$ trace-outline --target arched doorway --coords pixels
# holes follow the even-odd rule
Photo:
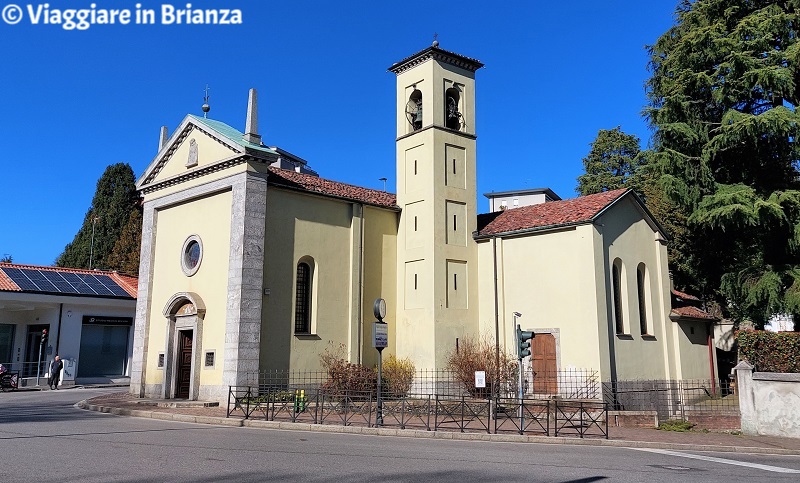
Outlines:
[[[168,319],[164,353],[165,355],[162,395],[165,399],[182,399],[197,400],[199,392],[199,383],[203,318],[206,311],[205,304],[197,294],[190,292],[181,292],[172,296],[166,305],[163,314]]]

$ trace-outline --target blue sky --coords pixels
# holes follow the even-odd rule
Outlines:
[[[187,113],[201,114],[204,87],[210,85],[210,117],[244,130],[247,90],[254,86],[259,91],[259,130],[265,141],[303,157],[323,177],[382,190],[381,177],[388,177],[387,190],[394,192],[395,175],[394,75],[386,71],[391,64],[430,45],[436,32],[442,48],[481,60],[487,66],[477,72],[478,211],[487,211],[486,192],[549,186],[563,198],[575,197],[576,178],[598,130],[619,127],[647,143],[651,134],[640,112],[647,102],[643,85],[648,76],[646,48],[673,24],[676,0],[564,1],[560,2],[463,0],[459,2],[194,0],[192,8],[240,8],[243,25],[95,25],[84,31],[66,30],[58,25],[32,25],[27,13],[16,26],[0,21],[0,165],[2,169],[0,205],[0,255],[11,254],[16,263],[51,265],[80,228],[101,174],[110,163],[127,162],[140,177],[156,153],[160,125],[167,125],[171,133]],[[114,8],[136,10],[136,0],[49,0],[50,8]],[[170,3],[140,0],[142,7],[160,10]],[[0,0],[1,10],[17,0]],[[186,2],[170,4],[185,9]]]

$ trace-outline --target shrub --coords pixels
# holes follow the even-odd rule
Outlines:
[[[695,424],[688,421],[671,419],[660,423],[657,429],[667,431],[686,432],[691,430],[695,425]]]
[[[736,338],[739,350],[739,358],[748,362],[755,367],[755,371],[764,372],[800,373],[800,333],[792,332],[781,332],[777,333],[765,331],[742,330],[736,333]]]
[[[448,355],[448,364],[450,369],[454,371],[456,379],[462,383],[471,396],[484,398],[500,392],[502,385],[506,384],[513,385],[517,369],[517,360],[505,353],[500,353],[500,364],[497,368],[496,353],[496,348],[493,341],[486,337],[479,338],[465,338],[457,350],[453,349]],[[486,388],[475,388],[475,371],[486,371]]]
[[[320,357],[322,366],[327,373],[327,381],[321,386],[324,392],[334,395],[342,395],[346,393],[365,393],[375,391],[377,380],[377,374],[375,370],[369,367],[348,362],[344,357],[345,346],[341,344],[335,349],[327,348]]]
[[[412,361],[408,358],[399,359],[393,354],[382,363],[382,390],[385,391],[387,396],[400,397],[407,395],[412,385],[416,371],[415,367]]]

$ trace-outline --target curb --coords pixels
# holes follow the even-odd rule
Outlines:
[[[245,419],[234,419],[212,416],[199,416],[103,406],[89,403],[85,399],[73,405],[77,408],[109,414],[180,422],[260,429],[303,431],[397,437],[473,441],[592,446],[657,449],[727,453],[800,456],[800,450],[725,445],[721,446],[696,444],[595,439],[581,439],[562,437],[538,436],[529,436],[514,434],[466,433],[366,427],[356,426],[342,426],[306,423],[298,423]]]

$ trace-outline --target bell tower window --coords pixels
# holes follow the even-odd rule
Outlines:
[[[455,87],[448,88],[445,93],[445,126],[450,129],[457,130],[461,130],[462,124],[462,116],[459,105],[460,103],[460,94],[458,89]]]
[[[423,124],[422,93],[418,89],[414,89],[410,96],[405,109],[406,116],[412,132],[421,129]]]

